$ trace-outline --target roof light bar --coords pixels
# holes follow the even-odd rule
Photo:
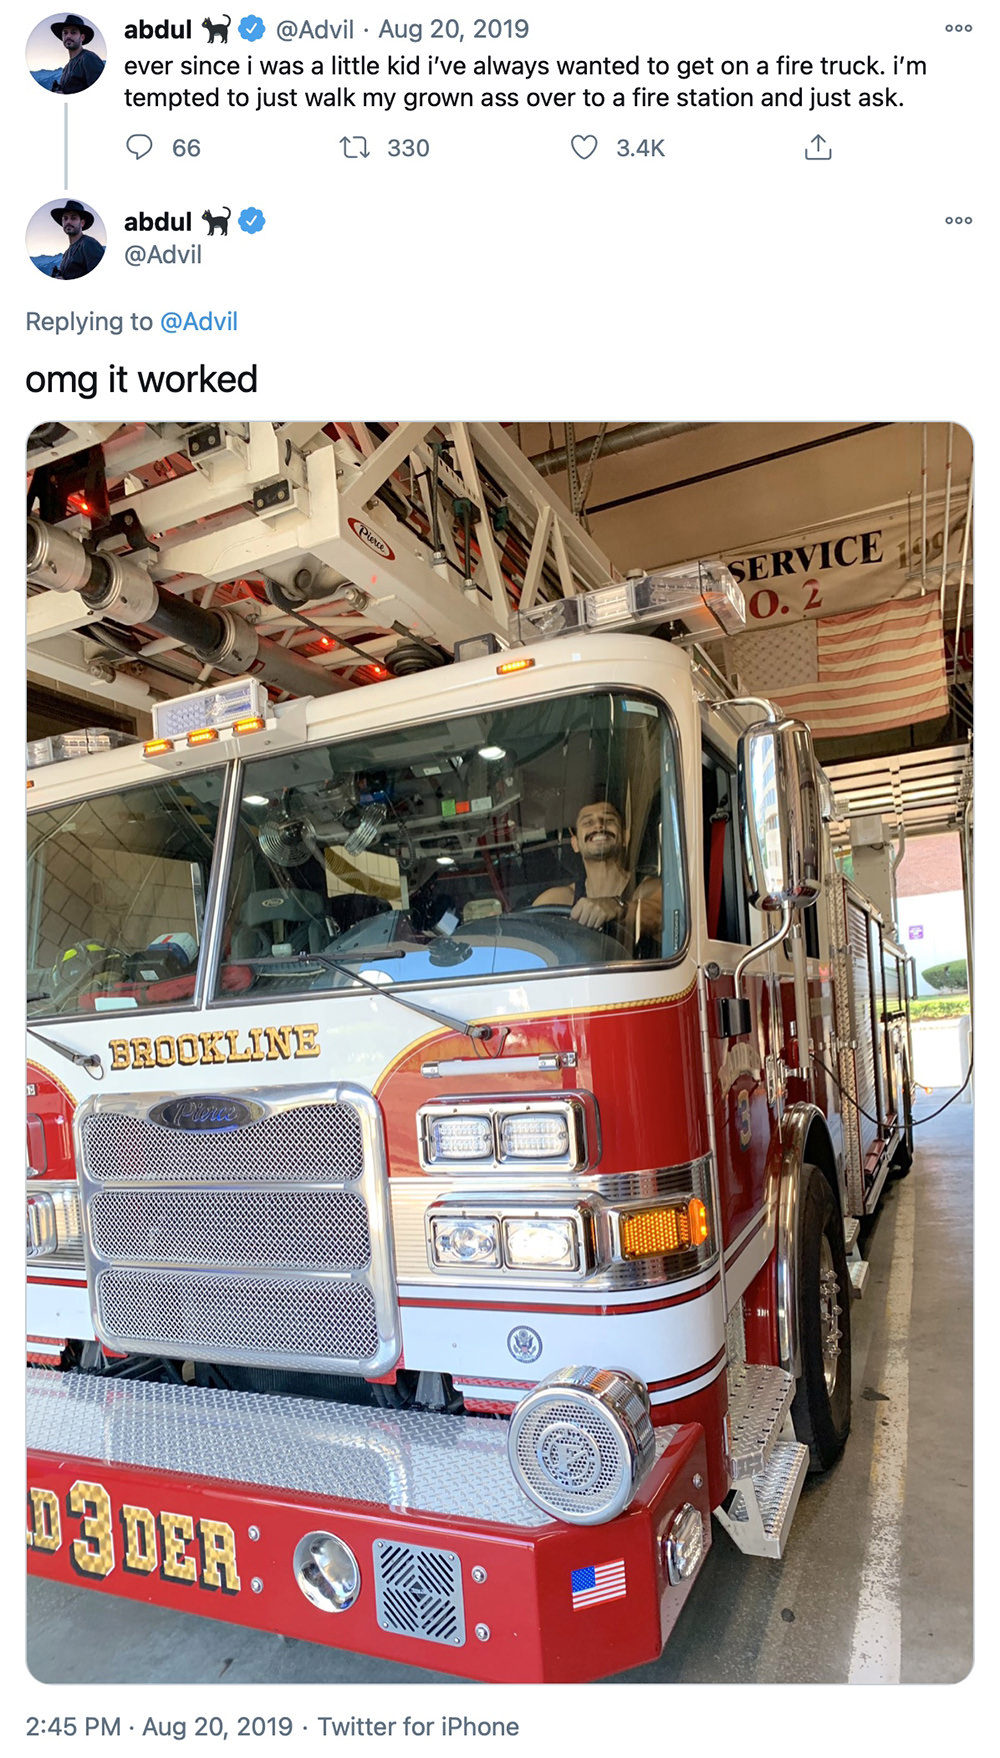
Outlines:
[[[155,705],[152,712],[154,734],[158,738],[185,739],[189,734],[213,727],[218,733],[230,731],[236,723],[253,719],[265,724],[269,706],[266,691],[261,683],[251,677],[241,677],[203,691],[175,697]]]
[[[108,728],[96,726],[29,741],[26,747],[26,766],[30,770],[53,763],[116,749],[134,742],[132,735]]]
[[[572,597],[546,602],[510,618],[511,638],[523,644],[598,628],[625,628],[648,623],[680,622],[688,635],[703,638],[738,632],[746,625],[745,599],[733,575],[722,563],[701,561],[639,576]]]

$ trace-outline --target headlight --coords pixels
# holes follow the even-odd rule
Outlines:
[[[493,1130],[491,1117],[475,1114],[456,1114],[448,1116],[428,1116],[425,1120],[425,1139],[428,1163],[446,1160],[459,1161],[493,1159]]]
[[[566,1155],[570,1147],[570,1135],[567,1117],[563,1114],[538,1112],[503,1116],[500,1122],[500,1158],[535,1159],[547,1159]]]
[[[514,1268],[576,1269],[579,1261],[578,1237],[575,1220],[571,1218],[526,1217],[522,1218],[504,1218],[503,1223],[503,1250],[505,1262]]]
[[[579,1092],[547,1096],[522,1095],[512,1100],[497,1100],[481,1093],[466,1100],[448,1099],[419,1109],[417,1123],[420,1163],[426,1170],[439,1169],[490,1173],[504,1168],[521,1173],[537,1166],[547,1171],[579,1172],[600,1162],[599,1124],[592,1094]]]
[[[519,1278],[567,1274],[583,1277],[593,1266],[595,1253],[593,1205],[587,1198],[573,1204],[542,1197],[535,1203],[506,1207],[503,1198],[495,1198],[488,1206],[460,1198],[442,1199],[427,1211],[426,1222],[429,1262],[436,1270],[516,1274]]]
[[[432,1256],[435,1263],[444,1266],[500,1266],[499,1225],[496,1217],[481,1217],[459,1216],[450,1217],[432,1216],[430,1222],[430,1235]]]

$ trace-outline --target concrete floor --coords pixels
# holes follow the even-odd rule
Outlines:
[[[786,1553],[780,1563],[743,1557],[720,1529],[669,1645],[660,1659],[613,1682],[820,1683],[950,1683],[964,1678],[972,1663],[972,1109],[960,1100],[917,1132],[917,1157],[909,1178],[890,1183],[863,1248],[871,1266],[864,1299],[853,1304],[854,1409],[851,1442],[835,1470],[806,1484]],[[28,1584],[27,1660],[38,1683],[255,1684],[450,1684],[450,1676],[251,1632],[221,1623],[31,1579]],[[916,1108],[918,1120],[950,1096],[939,1089]]]

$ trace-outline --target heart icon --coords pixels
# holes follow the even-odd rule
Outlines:
[[[573,135],[571,145],[575,154],[582,159],[588,159],[595,151],[598,145],[598,138],[593,135]]]

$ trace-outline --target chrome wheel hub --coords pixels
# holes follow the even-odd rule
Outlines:
[[[837,1381],[842,1333],[838,1321],[843,1309],[839,1303],[840,1287],[834,1265],[829,1241],[824,1237],[821,1242],[819,1274],[820,1335],[823,1360],[824,1378],[828,1395],[832,1395]]]

